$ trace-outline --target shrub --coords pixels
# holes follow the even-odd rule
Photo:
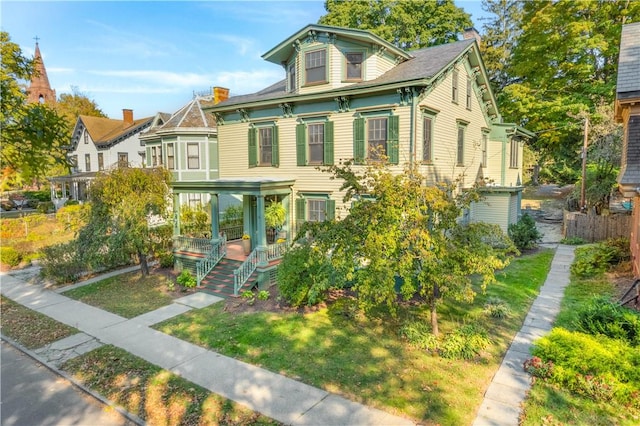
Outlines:
[[[571,245],[579,245],[586,244],[587,241],[582,238],[578,237],[572,237],[568,238],[564,238],[560,241],[562,244]]]
[[[173,253],[164,251],[158,254],[157,257],[158,258],[160,267],[165,268],[172,268],[174,265],[174,257]]]
[[[571,267],[571,272],[575,275],[583,278],[596,276],[602,274],[611,266],[630,259],[630,249],[628,239],[620,238],[622,239],[610,239],[600,243],[576,248],[574,261]]]
[[[177,282],[184,288],[187,289],[191,288],[195,288],[197,284],[197,282],[196,278],[192,275],[190,271],[189,271],[185,269],[184,268],[177,278]]]
[[[41,213],[46,214],[55,210],[55,207],[52,201],[42,201],[37,204],[37,210]]]
[[[524,370],[528,373],[535,377],[545,379],[551,377],[553,370],[553,362],[549,361],[545,362],[540,358],[536,356],[525,361],[523,365]]]
[[[49,189],[42,189],[44,190],[36,191],[24,191],[23,195],[28,199],[31,199],[43,202],[51,201],[51,194]]]
[[[535,248],[540,240],[541,241],[543,234],[540,233],[536,227],[534,219],[529,215],[525,213],[517,223],[509,225],[508,230],[508,234],[509,236],[519,250]]]
[[[62,284],[71,282],[75,282],[86,268],[81,259],[79,253],[77,241],[70,242],[51,246],[43,248],[41,254],[41,275],[46,278],[50,279],[57,284]]]
[[[79,201],[77,200],[67,200],[64,206],[71,206],[80,205]]]
[[[576,317],[574,324],[576,330],[585,333],[594,335],[601,334],[614,339],[622,339],[634,346],[640,345],[640,313],[621,306],[605,297],[600,296],[592,298],[588,301],[577,310]]]
[[[265,301],[269,299],[270,295],[270,293],[269,292],[265,290],[262,290],[258,292],[258,297],[257,295],[258,300],[260,300]]]
[[[79,204],[71,205],[67,204],[56,212],[56,220],[65,226],[65,228],[73,231],[77,231],[85,225],[90,212],[90,208],[88,204],[80,205]]]
[[[331,285],[332,268],[327,256],[317,248],[308,244],[302,244],[286,252],[277,271],[277,277],[278,287],[281,295],[291,306],[298,307],[304,305],[314,305],[324,300]]]
[[[497,297],[489,297],[487,301],[484,306],[484,312],[490,316],[494,318],[502,319],[508,317],[511,312],[509,305],[503,300]]]
[[[22,259],[20,253],[12,247],[0,247],[0,262],[4,264],[9,266],[14,267],[19,265]]]
[[[430,325],[423,321],[413,321],[405,324],[400,328],[399,333],[402,337],[406,339],[410,344],[422,349],[435,352],[438,348],[438,339],[432,332]]]
[[[471,359],[480,354],[481,351],[491,344],[491,342],[486,331],[482,327],[472,324],[466,324],[454,332],[446,335],[442,341],[439,348],[440,355],[445,358],[452,359]]]
[[[538,340],[533,350],[533,354],[546,362],[552,361],[553,368],[548,380],[553,384],[561,386],[571,392],[603,401],[613,399],[620,404],[629,405],[640,408],[639,390],[640,386],[640,348],[632,347],[623,340],[616,340],[601,335],[593,336],[579,332],[572,332],[562,328],[554,328],[548,335]]]

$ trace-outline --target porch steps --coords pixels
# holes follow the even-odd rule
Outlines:
[[[201,282],[202,287],[201,291],[225,298],[234,297],[234,270],[238,269],[242,263],[241,261],[223,258],[205,278]],[[239,292],[241,292],[257,285],[257,274],[255,271]]]

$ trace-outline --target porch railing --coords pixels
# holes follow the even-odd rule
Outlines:
[[[220,227],[220,232],[225,234],[227,236],[227,240],[229,241],[241,239],[243,234],[243,225],[241,224],[242,225],[232,226],[226,226]]]
[[[267,250],[267,262],[274,260],[282,258],[287,248],[288,244],[285,240],[284,242],[268,245]]]
[[[173,236],[173,243],[174,251],[187,251],[209,253],[212,249],[212,243],[210,239],[204,238],[194,238],[182,236]]]
[[[238,269],[234,270],[234,295],[238,295],[240,288],[244,285],[255,270],[257,266],[258,262],[258,251],[254,249],[247,258],[241,265]]]
[[[227,251],[227,244],[226,236],[223,235],[219,241],[215,243],[210,242],[211,250],[207,253],[206,257],[196,262],[196,273],[197,285],[200,286],[201,282],[206,276],[215,266],[219,262],[221,258],[225,256]]]

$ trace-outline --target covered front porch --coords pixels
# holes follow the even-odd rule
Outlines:
[[[173,234],[174,245],[173,249],[177,268],[188,269],[195,273],[198,284],[207,286],[216,274],[215,270],[233,267],[233,275],[221,281],[233,280],[232,295],[237,296],[241,290],[257,276],[258,287],[271,280],[275,267],[289,243],[293,229],[291,212],[293,179],[257,178],[253,179],[218,179],[211,181],[183,182],[174,182],[172,186],[174,201]],[[180,221],[181,215],[181,194],[208,194],[210,198],[211,238],[194,238],[184,235]],[[241,195],[243,216],[242,235],[241,239],[229,241],[230,238],[237,238],[220,229],[219,196],[223,194]],[[286,212],[284,222],[279,228],[281,237],[272,243],[268,242],[265,213],[268,203],[280,203]]]

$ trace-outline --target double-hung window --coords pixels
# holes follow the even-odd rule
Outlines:
[[[198,143],[187,143],[187,163],[188,169],[200,169],[199,144]]]
[[[326,52],[325,48],[320,50],[310,51],[305,54],[305,84],[314,84],[326,82],[327,77],[326,74]]]
[[[346,77],[345,75],[347,81],[358,81],[362,80],[363,76],[362,63],[363,65],[363,53],[350,52],[345,54],[346,64]]]
[[[118,155],[118,167],[128,167],[129,163],[128,157],[128,153],[124,152],[119,152]]]
[[[488,147],[488,133],[485,131],[482,132],[481,147],[482,153],[481,162],[482,167],[487,167],[488,155],[487,151]]]
[[[91,171],[91,165],[90,154],[85,154],[85,171],[87,172]]]
[[[333,122],[327,121],[312,121],[296,125],[296,154],[298,166],[311,165],[332,165],[334,158],[333,127]]]
[[[158,165],[157,160],[157,151],[156,147],[151,147],[151,166],[154,167]]]
[[[424,116],[423,121],[423,162],[430,163],[433,161],[433,132],[434,116]]]
[[[174,145],[173,143],[169,143],[166,150],[167,156],[167,169],[172,170],[176,169],[175,168],[175,150]]]
[[[472,106],[472,81],[469,77],[467,80],[466,95],[466,107],[467,109],[471,110]]]
[[[457,128],[457,143],[456,166],[464,166],[464,161],[465,141],[466,127],[466,123],[459,122]]]
[[[519,166],[519,143],[517,139],[512,137],[510,145],[510,168],[518,168]]]
[[[277,167],[279,163],[278,136],[278,128],[274,125],[258,124],[260,125],[252,126],[248,129],[248,143],[249,147],[248,152],[249,167],[264,166],[272,166]]]
[[[98,162],[98,169],[99,171],[103,171],[104,169],[104,154],[100,152],[100,153],[97,154]]]
[[[357,163],[361,163],[366,160],[375,161],[379,161],[385,159],[390,163],[395,164],[399,164],[399,148],[398,144],[399,120],[398,116],[388,115],[384,116],[373,116],[361,117],[354,120],[354,157]]]
[[[289,92],[295,92],[297,88],[297,80],[296,69],[296,65],[295,60],[293,63],[288,66],[288,74]]]
[[[296,218],[298,225],[304,222],[321,222],[327,220],[333,220],[335,217],[335,200],[332,200],[328,194],[302,194],[301,198],[296,199]]]
[[[459,94],[458,91],[458,86],[459,74],[458,70],[453,70],[452,75],[452,102],[457,103],[458,103]]]

